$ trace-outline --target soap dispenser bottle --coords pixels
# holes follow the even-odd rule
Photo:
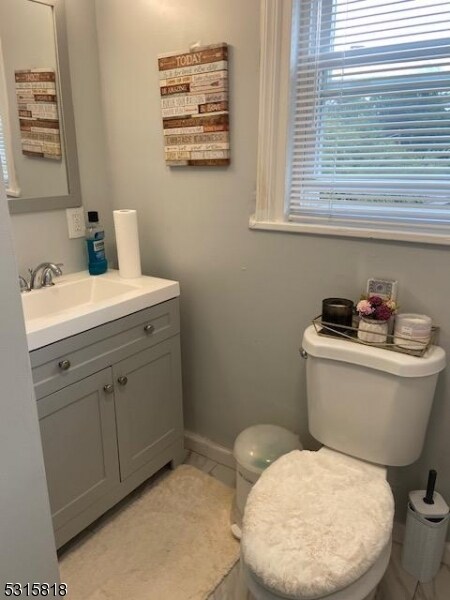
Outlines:
[[[88,211],[88,223],[86,229],[86,238],[88,253],[88,261],[89,273],[92,275],[97,275],[105,273],[107,270],[108,265],[105,253],[105,243],[104,239],[105,235],[103,227],[100,225],[97,211]]]

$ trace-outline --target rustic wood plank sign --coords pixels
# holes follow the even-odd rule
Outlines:
[[[17,101],[19,116],[22,151],[25,156],[47,158],[58,160],[62,158],[59,117],[57,101],[56,80],[55,71],[47,68],[39,69],[15,70],[15,76]]]
[[[228,48],[226,43],[201,47],[186,53],[171,53],[158,56],[161,101],[163,124],[165,161],[170,166],[222,166],[230,164],[228,83]]]

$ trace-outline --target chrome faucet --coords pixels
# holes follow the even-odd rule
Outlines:
[[[23,276],[19,275],[19,281],[20,291],[21,293],[30,291],[29,283],[27,281]]]
[[[48,262],[40,263],[36,268],[29,270],[30,274],[30,280],[28,286],[29,291],[34,289],[43,287],[49,287],[54,285],[53,278],[52,280],[53,275],[57,276],[61,276],[62,274],[61,266],[63,266],[61,262],[57,264]],[[39,279],[39,284],[40,285],[36,286],[36,279],[38,275],[40,270],[43,270]],[[21,282],[21,290],[23,284]]]

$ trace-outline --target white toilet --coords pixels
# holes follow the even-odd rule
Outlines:
[[[263,474],[250,493],[245,509],[241,546],[241,565],[247,586],[256,600],[273,600],[283,599],[370,600],[389,563],[394,510],[393,496],[386,480],[386,466],[404,466],[413,463],[421,454],[438,375],[446,366],[444,350],[436,346],[429,349],[424,357],[417,357],[362,345],[331,337],[319,336],[312,325],[304,332],[303,347],[307,359],[306,370],[309,430],[324,446],[317,452],[295,450],[277,460]]]

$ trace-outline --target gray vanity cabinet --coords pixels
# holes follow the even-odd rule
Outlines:
[[[58,547],[65,543],[167,463],[178,464],[183,458],[183,430],[178,299],[173,299],[31,352],[30,356],[40,424],[43,450],[56,543]]]
[[[125,479],[145,465],[150,457],[178,438],[183,427],[180,406],[172,399],[181,397],[181,376],[179,338],[174,337],[114,365],[115,397],[120,467],[121,477]]]
[[[60,527],[116,486],[119,482],[119,470],[117,460],[116,427],[113,395],[105,391],[112,388],[112,378],[111,369],[105,369],[44,398],[39,403],[39,416],[42,442],[52,516],[55,529]]]

